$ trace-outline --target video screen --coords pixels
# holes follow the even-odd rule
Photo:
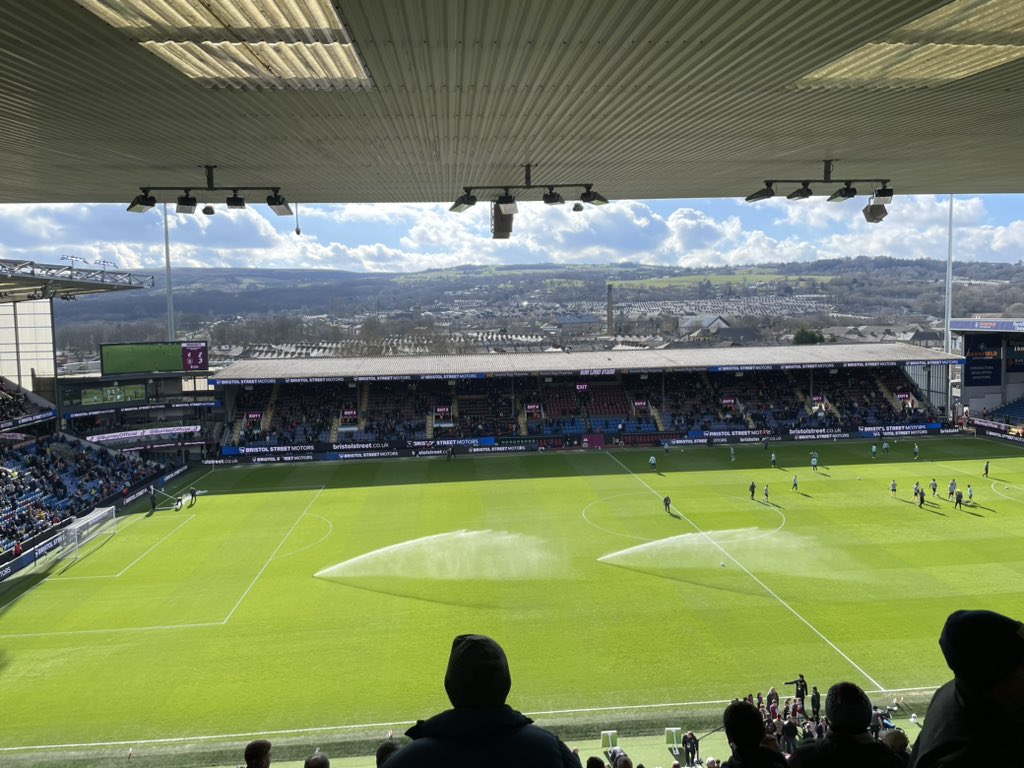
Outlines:
[[[185,341],[130,344],[106,344],[101,346],[101,368],[103,376],[139,373],[165,373],[207,371],[209,367],[208,346],[206,341]]]

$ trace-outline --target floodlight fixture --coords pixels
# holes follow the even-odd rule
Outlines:
[[[244,209],[246,206],[245,199],[238,195],[238,189],[232,189],[232,195],[227,197],[225,202],[229,209]]]
[[[284,216],[292,214],[292,209],[277,186],[247,185],[218,186],[215,181],[214,174],[217,165],[205,165],[206,184],[203,188],[204,193],[230,191],[231,195],[226,198],[226,204],[229,209],[244,209],[246,204],[244,192],[265,191],[270,193],[266,199],[268,206],[278,215]],[[198,206],[197,197],[192,195],[193,186],[175,185],[173,186],[156,186],[140,187],[142,194],[136,196],[127,209],[131,212],[144,212],[155,206],[156,198],[150,194],[154,191],[174,192],[181,191],[177,198],[176,213],[194,214]],[[201,209],[204,215],[213,215],[215,211],[212,205],[207,204]]]
[[[192,214],[195,212],[197,205],[197,199],[193,196],[190,195],[190,190],[185,188],[183,195],[177,198],[176,213],[183,214]]]
[[[501,203],[495,200],[491,207],[491,225],[492,239],[509,239],[513,228],[514,217],[514,213],[506,213],[501,210]]]
[[[472,188],[466,187],[464,190],[464,194],[458,197],[449,209],[450,212],[456,212],[460,213],[475,205],[478,199],[472,194]]]
[[[280,216],[290,216],[293,212],[286,199],[281,195],[278,188],[272,188],[272,194],[266,198],[267,206],[276,214]]]
[[[852,182],[846,181],[844,185],[831,194],[828,198],[828,202],[842,202],[849,199],[853,199],[857,194],[856,188],[852,186]]]
[[[585,190],[581,195],[580,200],[584,203],[588,203],[594,205],[604,205],[608,204],[609,200],[599,193],[592,190],[592,185],[588,184],[585,186]]]
[[[745,202],[755,202],[771,198],[775,193],[773,187],[774,182],[766,179],[764,188],[756,191],[745,197]]]
[[[512,215],[518,213],[518,207],[515,198],[511,193],[509,188],[505,188],[504,193],[498,196],[495,202],[503,215]]]
[[[560,205],[565,203],[565,198],[560,193],[556,192],[553,186],[548,186],[548,192],[543,195],[543,202],[547,205]]]
[[[812,185],[821,184],[829,185],[833,183],[833,171],[837,159],[824,159],[823,164],[823,173],[821,178],[806,178],[801,179],[777,178],[766,180],[764,188],[749,195],[744,199],[748,202],[754,202],[772,197],[776,194],[773,186],[792,183],[801,185],[785,196],[790,200],[804,200],[813,196]],[[855,178],[847,177],[842,186],[827,197],[829,202],[841,202],[857,197],[856,183],[871,184],[875,194],[870,204],[879,205],[891,202],[893,193],[889,185],[890,179],[882,178]]]
[[[884,204],[879,203],[873,198],[871,202],[863,208],[862,212],[865,218],[868,223],[880,223],[887,215],[887,210]]]
[[[153,208],[156,204],[156,200],[154,196],[150,195],[150,188],[141,188],[141,194],[136,196],[127,208],[127,212],[139,213],[143,213]]]
[[[813,193],[810,187],[810,182],[804,180],[801,187],[796,189],[787,195],[787,199],[792,200],[803,200],[811,197]]]
[[[493,238],[506,239],[511,235],[513,216],[519,212],[516,196],[518,190],[531,190],[546,189],[542,196],[543,202],[547,205],[560,205],[566,203],[566,197],[561,190],[568,188],[583,190],[578,200],[573,205],[573,210],[578,212],[583,210],[585,203],[596,205],[604,205],[609,202],[607,198],[593,190],[593,184],[582,182],[546,184],[534,184],[532,174],[532,164],[528,163],[520,167],[524,169],[524,184],[519,185],[507,184],[494,185],[480,184],[463,186],[464,194],[460,195],[450,207],[449,211],[459,213],[476,204],[477,200],[476,194],[486,193],[491,202],[491,226]]]

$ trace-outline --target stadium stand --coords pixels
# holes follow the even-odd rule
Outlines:
[[[717,428],[729,429],[729,422],[724,422],[724,416],[720,411],[720,399],[712,381],[707,374],[686,374],[674,373],[666,376],[666,385],[665,408],[669,418],[668,424],[670,429],[683,431],[712,429],[714,424],[721,425]],[[743,419],[735,421],[737,427],[743,424]]]
[[[236,445],[262,440],[263,427],[262,423],[266,415],[266,411],[272,399],[276,385],[254,385],[240,391],[235,403],[235,416],[233,429],[227,433],[226,438]]]
[[[995,409],[989,413],[982,415],[997,421],[1008,424],[1019,425],[1024,423],[1024,398],[1022,398]]]
[[[239,446],[283,446],[314,443],[528,436],[562,440],[568,445],[588,434],[604,433],[611,441],[632,444],[656,443],[663,438],[705,432],[780,435],[791,429],[832,429],[839,430],[924,424],[938,421],[940,417],[914,382],[896,365],[875,368],[717,372],[669,372],[655,382],[646,376],[625,374],[615,379],[539,381],[535,378],[362,382],[356,387],[343,383],[302,383],[253,386],[238,392],[225,440]]]
[[[329,440],[333,419],[341,415],[324,408],[324,404],[338,404],[346,390],[343,385],[336,383],[315,383],[311,384],[297,384],[279,392],[277,397],[267,409],[270,413],[269,424],[264,424],[268,437],[267,444],[290,444]]]
[[[29,399],[26,393],[22,391],[15,385],[5,379],[0,379],[0,421],[8,421],[41,412],[43,407]]]
[[[72,516],[82,515],[107,500],[118,498],[126,489],[150,476],[161,469],[160,465],[129,455],[120,454],[59,435],[39,438],[16,445],[0,448],[0,463],[4,469],[0,481],[0,552],[9,550],[19,541],[24,541]]]
[[[506,382],[497,382],[493,380],[468,380],[457,384],[456,390],[456,410],[460,436],[467,436],[484,434],[504,436],[517,434],[520,428],[516,414],[515,395]]]
[[[431,388],[421,383],[411,384],[403,382],[384,382],[367,385],[366,407],[361,415],[363,424],[361,430],[353,434],[352,439],[372,440],[393,437],[400,439],[423,439],[426,435],[427,414],[439,405],[450,407],[450,399],[444,399],[440,392],[425,393]],[[440,384],[434,387],[440,391]]]

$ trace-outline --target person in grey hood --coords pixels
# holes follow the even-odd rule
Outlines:
[[[497,641],[482,635],[460,635],[454,639],[444,682],[446,691],[453,708],[417,723],[405,733],[412,741],[386,759],[386,768],[398,768],[443,766],[453,768],[487,766],[491,768],[521,767],[542,768],[581,768],[579,758],[557,737],[505,703],[511,687],[511,677],[506,655]]]

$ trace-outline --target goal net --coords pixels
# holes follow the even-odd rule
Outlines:
[[[85,544],[101,535],[112,534],[116,532],[116,508],[111,506],[96,509],[87,515],[75,521],[66,527],[61,533],[62,540],[60,545],[57,549],[56,560],[58,561],[68,558],[74,559],[78,557],[81,549]]]

